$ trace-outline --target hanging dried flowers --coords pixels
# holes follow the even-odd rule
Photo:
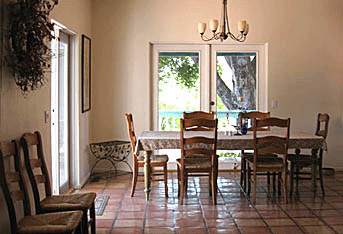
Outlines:
[[[9,49],[8,64],[12,69],[16,83],[24,93],[40,88],[45,82],[45,78],[44,73],[49,69],[50,65],[51,52],[48,45],[50,40],[54,38],[52,34],[53,26],[49,19],[49,13],[53,10],[54,6],[58,4],[58,0],[17,0],[9,5],[9,40],[10,49]]]

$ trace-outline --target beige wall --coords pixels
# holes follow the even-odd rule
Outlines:
[[[231,0],[229,6],[231,27],[236,34],[236,22],[241,19],[247,19],[251,28],[246,43],[268,43],[269,74],[268,95],[269,108],[272,100],[277,100],[280,106],[276,109],[270,109],[272,115],[292,118],[292,129],[300,128],[314,132],[316,116],[317,112],[328,112],[331,117],[328,141],[329,152],[325,160],[326,165],[343,169],[343,146],[342,142],[343,130],[342,126],[343,118],[343,76],[343,51],[341,45],[343,41],[343,2],[339,0],[290,0],[286,1],[264,0]],[[116,139],[128,139],[124,117],[125,112],[134,112],[137,133],[149,128],[150,97],[149,42],[177,42],[202,43],[197,32],[197,23],[201,21],[205,22],[213,18],[219,18],[221,13],[221,0],[175,0],[171,1],[149,0],[133,0],[129,1],[113,0],[94,0],[93,5],[92,33],[94,40],[94,50],[93,109],[91,123],[93,141]],[[222,43],[235,43],[228,40]]]
[[[51,168],[50,151],[50,124],[44,124],[44,110],[50,111],[50,78],[47,74],[47,81],[43,88],[34,92],[30,93],[26,96],[22,95],[19,89],[15,84],[12,76],[6,67],[2,70],[1,90],[0,129],[0,140],[4,140],[19,139],[24,132],[32,132],[36,130],[40,131],[44,140],[44,149],[49,169]],[[81,34],[85,34],[91,37],[91,0],[61,0],[52,13],[52,18],[60,22],[71,29],[78,34],[79,44],[81,44]],[[80,164],[80,181],[87,179],[89,171],[89,157],[88,153],[89,131],[89,116],[91,112],[80,115],[80,153],[81,157]],[[7,215],[7,208],[4,202],[2,193],[0,191],[0,233],[9,233],[9,223]],[[5,17],[5,29],[6,27],[7,17]],[[6,7],[9,0],[5,0]]]

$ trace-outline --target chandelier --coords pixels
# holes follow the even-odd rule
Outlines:
[[[198,26],[198,30],[200,34],[203,41],[218,40],[220,39],[221,41],[225,40],[230,37],[232,39],[236,41],[241,42],[245,41],[247,35],[249,31],[249,23],[248,25],[246,21],[239,21],[238,24],[238,29],[240,33],[238,36],[233,35],[230,31],[228,17],[227,4],[227,0],[223,0],[223,6],[222,19],[221,24],[219,30],[218,27],[218,20],[211,20],[209,23],[209,27],[213,34],[211,38],[207,38],[204,34],[206,29],[206,23],[199,23]]]

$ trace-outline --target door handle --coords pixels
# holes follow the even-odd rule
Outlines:
[[[215,103],[216,102],[212,101],[210,103],[211,106],[215,105]]]

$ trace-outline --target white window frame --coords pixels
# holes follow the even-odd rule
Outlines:
[[[210,49],[208,45],[192,44],[175,44],[158,43],[154,44],[151,44],[152,52],[152,105],[150,127],[151,130],[158,130],[158,86],[159,82],[158,71],[158,60],[160,52],[199,52],[199,61],[200,83],[200,93],[204,94],[206,95],[201,95],[200,104],[200,109],[206,111],[210,110],[209,102],[210,98],[210,78],[209,80],[210,72],[209,68],[210,64],[205,61],[209,61],[209,49]]]
[[[268,44],[222,44],[220,45],[216,44],[211,46],[211,72],[212,70],[211,79],[211,84],[213,84],[211,90],[211,100],[214,100],[215,104],[216,96],[217,85],[216,78],[216,56],[218,52],[239,53],[256,53],[257,57],[257,61],[256,62],[257,66],[256,73],[256,83],[257,85],[256,89],[257,95],[256,105],[257,110],[264,112],[268,112],[268,61],[267,54]],[[216,104],[210,107],[212,107],[211,111],[216,111],[217,109]]]

